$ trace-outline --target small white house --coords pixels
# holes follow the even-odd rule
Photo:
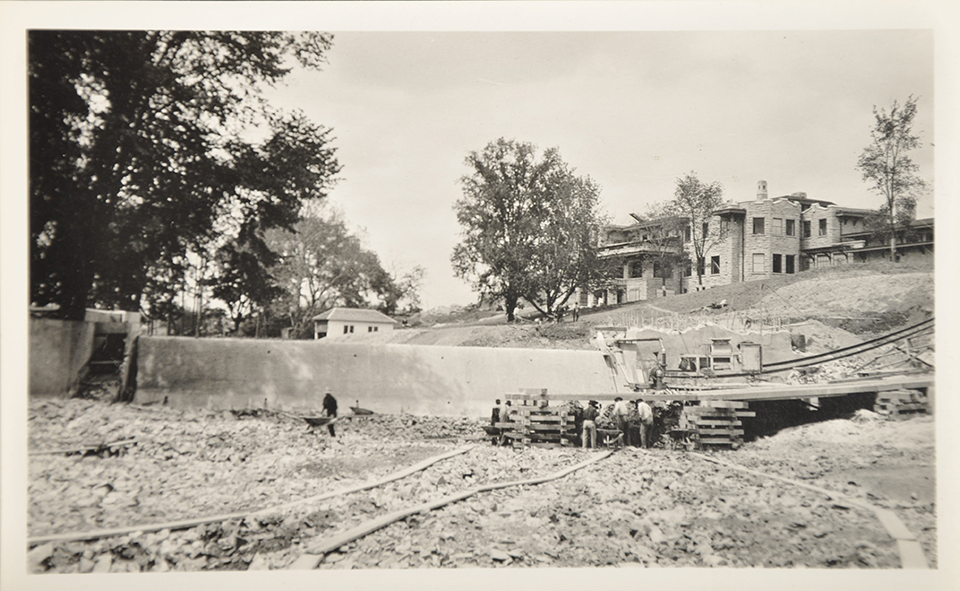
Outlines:
[[[339,307],[335,307],[314,317],[315,340],[326,337],[338,337],[353,334],[392,331],[397,321],[375,310]]]

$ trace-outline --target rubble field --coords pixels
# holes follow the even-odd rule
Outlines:
[[[545,476],[595,457],[596,451],[557,447],[516,449],[494,446],[484,437],[480,419],[380,415],[344,417],[336,423],[336,437],[288,412],[180,410],[75,399],[31,401],[29,415],[28,536],[35,537],[129,527],[128,533],[88,540],[41,542],[28,551],[29,571],[57,573],[282,569],[340,533],[386,514],[484,485]],[[323,556],[320,569],[567,567],[608,566],[899,568],[898,547],[871,511],[787,483],[739,472],[686,452],[626,448],[554,481],[484,492],[392,523]],[[808,483],[891,509],[918,538],[931,567],[937,564],[934,432],[932,416],[888,422],[865,410],[849,418],[801,425],[746,444],[738,450],[705,453],[742,466]],[[315,502],[289,503],[376,480],[442,453],[470,449],[388,484]],[[188,528],[135,531],[140,527],[226,513],[243,515]],[[99,444],[126,441],[110,450]]]

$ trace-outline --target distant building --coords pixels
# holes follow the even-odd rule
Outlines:
[[[719,232],[722,236],[705,253],[701,285],[692,266],[695,262],[689,237],[689,227],[679,231],[665,231],[659,221],[643,221],[629,226],[609,226],[600,236],[600,256],[617,262],[622,271],[610,288],[591,293],[581,292],[578,296],[581,305],[611,304],[638,301],[743,281],[749,281],[825,267],[888,258],[890,245],[866,228],[866,221],[873,211],[839,206],[831,202],[807,198],[803,192],[768,199],[766,181],[759,181],[756,199],[729,205],[715,211],[706,229],[710,233]],[[898,259],[931,256],[933,251],[933,218],[912,221],[909,227],[898,232],[897,245]],[[685,251],[689,261],[680,268],[665,263],[664,253],[672,254],[675,261]]]
[[[392,331],[397,323],[397,321],[375,310],[339,307],[335,307],[314,317],[314,333],[315,339],[327,337],[339,337],[352,334]]]

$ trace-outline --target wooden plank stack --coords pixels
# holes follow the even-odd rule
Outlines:
[[[903,389],[878,392],[874,406],[874,411],[885,416],[890,420],[897,420],[907,418],[913,415],[928,413],[928,402],[926,394],[919,390],[910,390]]]
[[[710,447],[730,447],[736,449],[742,444],[744,430],[740,419],[744,417],[755,417],[755,412],[747,410],[748,402],[726,401],[711,401],[703,400],[697,405],[685,406],[681,414],[678,427],[682,430],[688,431],[693,435],[692,439],[699,448]]]
[[[504,430],[504,435],[513,442],[526,446],[535,445],[571,445],[573,438],[577,436],[575,418],[567,405],[550,407],[546,389],[523,389],[520,394],[507,394],[506,399],[512,401],[511,420],[498,422],[496,427]]]

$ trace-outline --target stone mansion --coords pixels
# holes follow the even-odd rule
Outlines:
[[[804,193],[768,198],[766,181],[759,181],[756,200],[728,205],[715,211],[710,222],[705,227],[707,234],[702,286],[689,262],[678,269],[668,264],[661,253],[683,249],[694,262],[689,226],[667,232],[659,222],[639,221],[633,225],[607,227],[600,237],[601,257],[613,261],[622,272],[609,289],[578,294],[580,306],[621,303],[644,300],[743,281],[749,281],[818,268],[887,258],[890,246],[866,229],[865,220],[873,211],[840,206],[831,202],[808,198]],[[908,237],[898,240],[897,255],[907,258],[932,255],[933,249],[933,219],[914,220]]]

